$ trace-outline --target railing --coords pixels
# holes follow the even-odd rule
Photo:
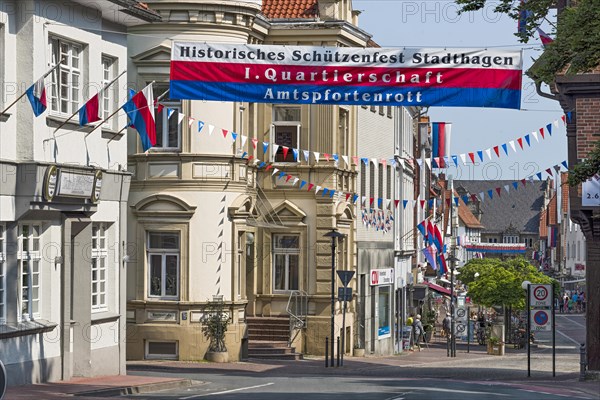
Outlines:
[[[291,291],[285,311],[289,314],[289,327],[290,333],[288,342],[288,346],[290,346],[298,335],[306,326],[306,321],[308,302],[308,294],[303,291]]]

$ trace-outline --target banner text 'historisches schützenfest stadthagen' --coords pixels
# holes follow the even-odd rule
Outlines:
[[[423,49],[312,47],[233,44],[214,44],[187,42],[174,42],[172,48],[169,97],[177,99],[187,99],[267,103],[420,106],[440,106],[520,108],[522,73],[522,59],[520,51],[493,49]]]

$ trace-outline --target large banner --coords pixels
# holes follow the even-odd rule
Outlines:
[[[171,98],[184,99],[278,103],[417,106],[442,106],[520,108],[522,72],[521,51],[490,49],[407,49],[277,46],[236,44],[213,44],[189,42],[174,42],[172,47],[170,93]]]

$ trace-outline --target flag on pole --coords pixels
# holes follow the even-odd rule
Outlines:
[[[46,92],[44,84],[44,77],[42,77],[26,90],[26,93],[32,107],[34,115],[37,117],[40,115],[46,110],[47,106]]]
[[[101,120],[99,113],[99,93],[97,93],[89,99],[79,110],[79,125],[82,126]]]
[[[140,136],[143,150],[146,151],[156,144],[156,131],[153,101],[153,92],[152,83],[134,95],[131,99],[124,104],[122,108],[125,110]]]
[[[437,249],[432,245],[425,247],[422,251],[426,259],[435,271],[436,269],[437,271],[438,267],[436,260],[437,256]]]
[[[540,37],[543,47],[545,47],[550,44],[553,43],[554,40],[547,34],[541,29],[538,26],[537,31]]]

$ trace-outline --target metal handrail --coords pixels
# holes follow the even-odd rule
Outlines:
[[[295,339],[302,329],[306,327],[307,304],[308,294],[304,291],[299,290],[291,292],[287,303],[286,310],[290,318],[290,326],[289,324],[290,333],[288,342],[288,346],[292,344]]]

